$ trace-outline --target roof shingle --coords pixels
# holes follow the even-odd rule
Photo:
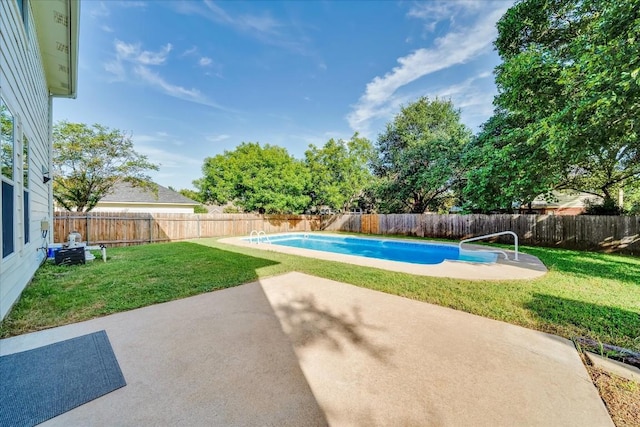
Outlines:
[[[126,182],[120,182],[114,186],[111,192],[100,200],[101,202],[122,203],[130,202],[135,203],[165,203],[178,204],[199,205],[199,203],[188,198],[177,192],[157,184],[157,194],[150,189],[135,187]]]

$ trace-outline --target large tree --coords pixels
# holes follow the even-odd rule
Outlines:
[[[387,124],[386,131],[378,136],[377,147],[379,155],[372,164],[375,175],[381,178],[378,188],[380,210],[386,212],[401,212],[420,213],[445,209],[452,203],[452,189],[463,175],[460,161],[463,150],[470,139],[471,133],[467,127],[460,122],[460,114],[449,100],[431,99],[424,97],[404,107],[391,123]]]
[[[62,121],[55,125],[53,131],[53,197],[60,206],[68,210],[89,211],[120,182],[128,182],[135,186],[155,189],[147,173],[151,170],[158,170],[158,165],[149,162],[147,157],[136,152],[130,136],[121,131],[96,124],[89,126],[85,124]]]
[[[370,184],[372,176],[368,166],[374,156],[373,146],[368,139],[359,137],[357,133],[349,141],[330,139],[321,149],[311,144],[305,154],[305,163],[310,173],[312,194],[312,205],[317,208],[325,206],[338,210],[345,210],[351,208],[362,195],[365,188]]]
[[[525,205],[532,202],[537,196],[547,193],[561,177],[555,171],[562,169],[550,163],[556,160],[537,144],[529,142],[524,128],[526,124],[522,115],[507,112],[503,110],[497,110],[493,116],[483,125],[480,131],[465,149],[463,161],[467,170],[462,191],[464,206],[467,210],[492,211],[510,211],[514,205]],[[530,167],[533,165],[544,165],[544,167]]]
[[[245,211],[250,211],[269,213],[300,213],[308,206],[311,199],[309,195],[309,173],[303,162],[292,158],[284,148],[270,145],[261,146],[257,143],[243,143],[231,151],[226,151],[222,154],[206,158],[203,167],[203,178],[193,182],[201,194],[201,201],[221,204],[232,202]]]
[[[617,189],[631,180],[640,178],[640,140],[639,136],[640,90],[640,0],[526,0],[519,2],[507,11],[498,24],[499,35],[495,45],[503,61],[496,69],[496,81],[499,93],[494,102],[498,109],[498,113],[518,117],[517,123],[511,123],[498,138],[497,155],[504,156],[511,149],[524,154],[507,170],[502,170],[508,190],[522,200],[531,196],[525,192],[517,193],[517,174],[523,173],[534,177],[536,173],[548,175],[547,189],[568,189],[590,192],[612,202]],[[485,140],[493,130],[490,125],[483,130]]]

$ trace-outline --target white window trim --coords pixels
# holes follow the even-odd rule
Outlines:
[[[0,173],[0,182],[6,182],[13,186],[13,209],[14,213],[13,226],[13,252],[5,257],[1,247],[0,248],[0,263],[7,262],[19,253],[22,257],[22,245],[16,243],[18,236],[17,223],[19,219],[16,214],[22,215],[22,208],[18,207],[18,211],[16,210],[18,198],[18,188],[21,192],[21,187],[20,183],[23,179],[17,180],[18,172],[22,170],[22,165],[18,169],[16,160],[18,156],[22,159],[21,146],[17,140],[19,124],[19,120],[11,107],[3,96],[2,90],[0,92],[0,98],[7,108],[13,117],[13,175],[11,180]],[[3,220],[2,215],[2,211],[0,208],[0,224]],[[2,240],[2,228],[0,228],[0,243]],[[22,202],[22,196],[20,196],[19,201]]]

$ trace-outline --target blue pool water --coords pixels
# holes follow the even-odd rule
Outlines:
[[[446,260],[464,261],[478,263],[495,263],[498,254],[488,252],[460,251],[457,246],[431,243],[352,237],[332,236],[309,234],[287,234],[268,236],[271,244],[300,248],[381,259],[419,264],[438,264]]]

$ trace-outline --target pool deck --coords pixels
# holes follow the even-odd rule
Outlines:
[[[547,273],[547,269],[537,257],[519,252],[519,261],[513,261],[514,251],[504,250],[509,256],[509,260],[504,259],[503,255],[499,254],[497,262],[489,264],[475,263],[456,261],[445,261],[439,264],[427,265],[408,263],[349,255],[263,243],[249,243],[244,236],[220,239],[219,242],[233,245],[325,260],[352,264],[417,275],[473,280],[494,280],[533,279],[542,276]],[[486,251],[488,247],[479,245],[465,244],[464,249]],[[344,235],[321,233],[326,236],[346,237]],[[405,240],[381,237],[386,240],[408,241]],[[442,245],[446,245],[449,243],[433,242]],[[368,238],[364,236],[356,236],[360,238]]]

